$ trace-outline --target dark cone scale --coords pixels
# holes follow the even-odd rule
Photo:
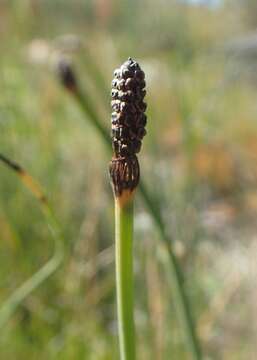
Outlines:
[[[146,108],[146,104],[143,100],[145,96],[145,76],[138,63],[129,58],[121,67],[114,72],[114,79],[112,82],[112,100],[111,104],[112,108],[112,144],[114,153],[112,161],[110,165],[110,173],[114,188],[115,194],[119,196],[123,190],[134,190],[138,184],[139,180],[139,166],[136,154],[141,150],[141,142],[146,133],[145,127],[147,120],[145,113]]]
[[[120,196],[124,190],[129,190],[133,191],[137,187],[139,180],[140,174],[140,170],[138,161],[137,156],[133,155],[135,156],[123,157],[113,158],[110,164],[110,176],[112,180],[115,195]]]

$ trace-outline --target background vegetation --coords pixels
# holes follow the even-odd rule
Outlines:
[[[193,311],[206,359],[256,359],[257,312],[256,259],[257,246],[256,227],[257,203],[257,127],[256,77],[257,35],[254,31],[257,21],[256,1],[221,1],[219,5],[209,6],[207,1],[197,5],[185,1],[123,0],[70,1],[66,0],[0,0],[0,125],[1,151],[19,162],[44,185],[63,228],[65,239],[65,261],[58,271],[25,301],[1,332],[0,343],[0,359],[118,359],[114,279],[113,218],[113,204],[107,169],[109,158],[101,141],[77,105],[59,84],[55,72],[57,58],[64,56],[73,61],[81,84],[93,98],[98,112],[105,126],[110,126],[109,91],[113,70],[130,55],[138,60],[147,75],[148,131],[140,158],[143,177],[162,208],[167,228],[184,274],[184,281]],[[136,203],[135,244],[136,302],[136,318],[139,359],[188,359],[165,273],[158,250],[158,234],[139,196]],[[9,170],[0,167],[0,302],[4,302],[14,289],[33,274],[52,255],[53,243],[37,203]]]

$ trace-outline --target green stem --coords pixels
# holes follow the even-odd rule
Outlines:
[[[83,67],[90,76],[93,80],[96,87],[100,92],[101,99],[105,99],[103,100],[105,101],[107,105],[109,101],[109,88],[106,84],[106,80],[102,73],[101,71],[100,73],[98,66],[95,61],[89,49],[85,46],[82,52],[81,53],[81,62],[83,63]]]
[[[91,101],[89,96],[86,94],[85,90],[81,91],[81,89],[77,89],[75,93],[76,100],[77,100],[84,113],[89,117],[89,119],[96,128],[101,135],[104,140],[105,143],[110,150],[111,150],[110,136],[108,131],[103,127],[99,118],[95,110],[95,106],[94,105]]]
[[[117,296],[118,318],[119,339],[120,349],[120,356],[121,360],[134,360],[136,356],[135,353],[135,337],[133,309],[133,200],[123,206],[122,207],[117,199],[115,202],[115,228],[116,264],[116,286]]]
[[[192,359],[197,360],[202,359],[201,351],[198,339],[195,330],[193,319],[191,313],[190,305],[183,284],[183,280],[182,276],[177,259],[171,247],[171,241],[167,234],[159,211],[142,181],[141,180],[140,187],[141,193],[153,218],[158,229],[165,246],[165,265],[167,272],[172,275],[167,277],[173,292],[175,306],[179,317],[180,323],[182,327],[185,340],[192,358]]]
[[[178,265],[177,260],[170,248],[168,250],[168,256],[165,262],[167,269],[172,275],[171,280],[168,276],[168,280],[173,291],[174,303],[178,313],[181,325],[183,329],[185,339],[187,343],[188,349],[191,355],[192,359],[196,360],[200,360],[202,358],[201,351],[196,334],[192,317],[190,311],[190,305],[184,289],[182,276]]]
[[[177,309],[179,318],[183,331],[188,350],[194,360],[201,360],[202,358],[200,346],[196,333],[190,306],[183,284],[179,267],[176,257],[171,247],[172,243],[172,239],[167,235],[160,211],[156,206],[150,194],[142,180],[140,180],[139,188],[142,197],[157,228],[166,251],[166,258],[169,258],[165,265],[168,269],[167,273],[172,275],[171,286],[173,292],[175,305]],[[109,133],[102,124],[99,118],[96,110],[90,100],[89,96],[87,95],[78,88],[74,93],[75,98],[78,103],[87,116],[92,125],[96,127],[102,138],[106,146],[107,150],[111,152],[111,145]],[[168,280],[170,281],[170,276],[168,276]]]

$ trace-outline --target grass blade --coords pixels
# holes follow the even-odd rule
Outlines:
[[[27,297],[56,271],[61,264],[64,256],[63,249],[63,240],[59,224],[58,223],[46,197],[39,184],[18,164],[1,154],[0,155],[0,161],[17,174],[22,182],[38,200],[45,217],[53,238],[54,240],[54,253],[48,262],[44,265],[26,281],[11,294],[0,308],[0,329],[2,329],[6,323],[26,297]]]

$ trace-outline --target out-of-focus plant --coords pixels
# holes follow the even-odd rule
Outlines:
[[[47,198],[38,182],[25,171],[20,165],[1,154],[0,155],[0,161],[10,169],[16,173],[24,185],[29,189],[32,194],[38,201],[46,220],[54,241],[54,254],[47,263],[36,272],[26,281],[12,293],[0,307],[0,328],[2,328],[22,302],[57,270],[61,264],[64,256],[63,251],[63,241],[61,229]]]

